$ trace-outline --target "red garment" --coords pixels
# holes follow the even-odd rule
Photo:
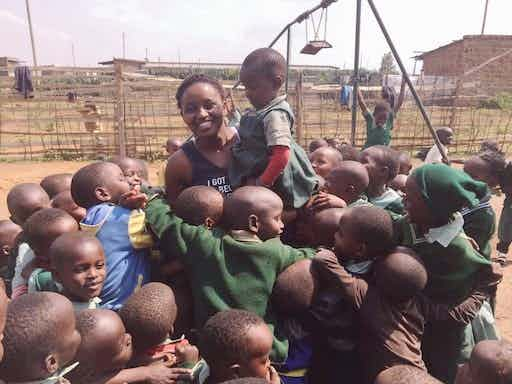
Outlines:
[[[145,352],[146,356],[147,356],[155,360],[165,357],[169,358],[171,354],[175,359],[176,348],[179,346],[185,346],[190,344],[186,338],[181,338],[177,340],[169,340],[169,339],[158,345],[149,349]]]
[[[259,182],[264,186],[271,187],[283,171],[288,163],[290,156],[290,148],[286,146],[277,145],[271,147],[271,153],[270,157],[269,162],[266,168],[259,178]]]

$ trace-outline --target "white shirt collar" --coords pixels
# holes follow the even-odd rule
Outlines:
[[[462,232],[464,223],[464,220],[461,214],[457,212],[453,215],[453,219],[449,223],[437,228],[430,228],[428,232],[424,235],[425,239],[428,243],[432,243],[437,242],[446,248],[452,241],[452,240]]]

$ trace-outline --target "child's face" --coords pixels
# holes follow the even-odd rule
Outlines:
[[[342,216],[339,225],[338,230],[335,234],[335,243],[334,248],[337,258],[342,261],[357,260],[364,258],[364,246],[353,234],[350,222],[350,214],[346,214]]]
[[[108,163],[110,164],[106,165],[104,171],[108,176],[106,179],[110,181],[106,185],[102,186],[103,192],[100,193],[100,197],[98,198],[100,201],[111,202],[117,204],[121,196],[126,193],[130,191],[130,186],[120,167],[112,163]],[[98,194],[99,187],[96,192],[97,196]]]
[[[361,155],[361,163],[364,165],[368,172],[370,183],[370,185],[377,186],[385,185],[389,176],[389,171],[386,166],[382,166],[381,161],[380,150],[370,147],[363,151]]]
[[[432,216],[430,210],[422,196],[421,191],[415,180],[411,175],[407,179],[405,187],[405,196],[403,200],[405,208],[408,213],[409,219],[411,222],[421,226],[429,225],[432,221]]]
[[[240,79],[245,88],[246,96],[252,105],[257,109],[261,109],[270,103],[277,95],[280,85],[270,79],[266,76],[260,75],[250,71],[246,71],[242,70],[240,74]]]
[[[318,149],[310,155],[310,160],[313,168],[317,175],[326,178],[334,166],[333,160],[329,153],[322,148]]]
[[[249,355],[247,360],[239,362],[239,368],[238,377],[256,377],[269,380],[270,368],[271,365],[269,357],[271,350],[273,341],[273,337],[266,324],[260,324],[249,329],[247,336],[247,346]]]
[[[440,141],[443,145],[449,145],[452,143],[453,139],[453,132],[450,130],[444,130],[440,132],[438,132],[438,136]]]
[[[85,302],[100,295],[106,275],[106,269],[104,252],[92,243],[87,243],[79,245],[76,250],[70,251],[73,255],[56,267],[55,273],[58,280],[64,287],[64,291],[69,298],[73,300],[77,300]]]
[[[263,211],[258,217],[258,225],[256,231],[259,238],[264,241],[273,238],[277,237],[283,232],[284,226],[282,219],[283,205],[281,201],[276,199],[276,201],[268,204],[266,208]]]
[[[344,178],[336,177],[333,175],[327,175],[325,183],[325,189],[327,193],[332,194],[344,200],[348,205],[352,202],[354,194],[358,194],[354,187],[350,188],[352,186],[349,184],[347,184],[347,180],[344,180]]]
[[[196,83],[187,88],[181,99],[181,114],[184,121],[191,130],[196,138],[213,137],[217,135],[220,129],[224,124],[224,115],[225,111],[224,102],[218,91],[211,85],[207,83]]]
[[[9,257],[10,250],[14,247],[17,236],[21,233],[22,229],[21,227],[13,223],[10,223],[0,230],[0,265],[3,265],[4,259],[6,263],[8,255]]]
[[[375,111],[374,116],[375,124],[380,127],[383,127],[385,124],[388,118],[388,111],[384,110],[380,110],[376,112]]]

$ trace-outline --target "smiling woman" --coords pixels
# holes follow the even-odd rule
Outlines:
[[[181,191],[190,186],[202,185],[214,187],[224,194],[228,194],[232,191],[227,172],[228,167],[231,157],[231,145],[239,139],[236,130],[227,126],[224,119],[226,112],[224,91],[222,85],[216,80],[204,75],[192,75],[185,79],[178,89],[176,95],[177,103],[184,121],[193,133],[193,138],[187,142],[175,153],[169,158],[166,170],[166,189],[169,203],[173,203]]]

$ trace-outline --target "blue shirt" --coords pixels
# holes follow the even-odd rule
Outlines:
[[[104,203],[92,207],[87,210],[86,216],[80,224],[81,229],[95,235],[101,243],[105,254],[107,273],[103,288],[100,296],[102,308],[118,310],[132,293],[139,287],[149,281],[150,273],[148,256],[152,241],[151,235],[146,231],[144,211],[138,210],[131,210],[118,206]]]

